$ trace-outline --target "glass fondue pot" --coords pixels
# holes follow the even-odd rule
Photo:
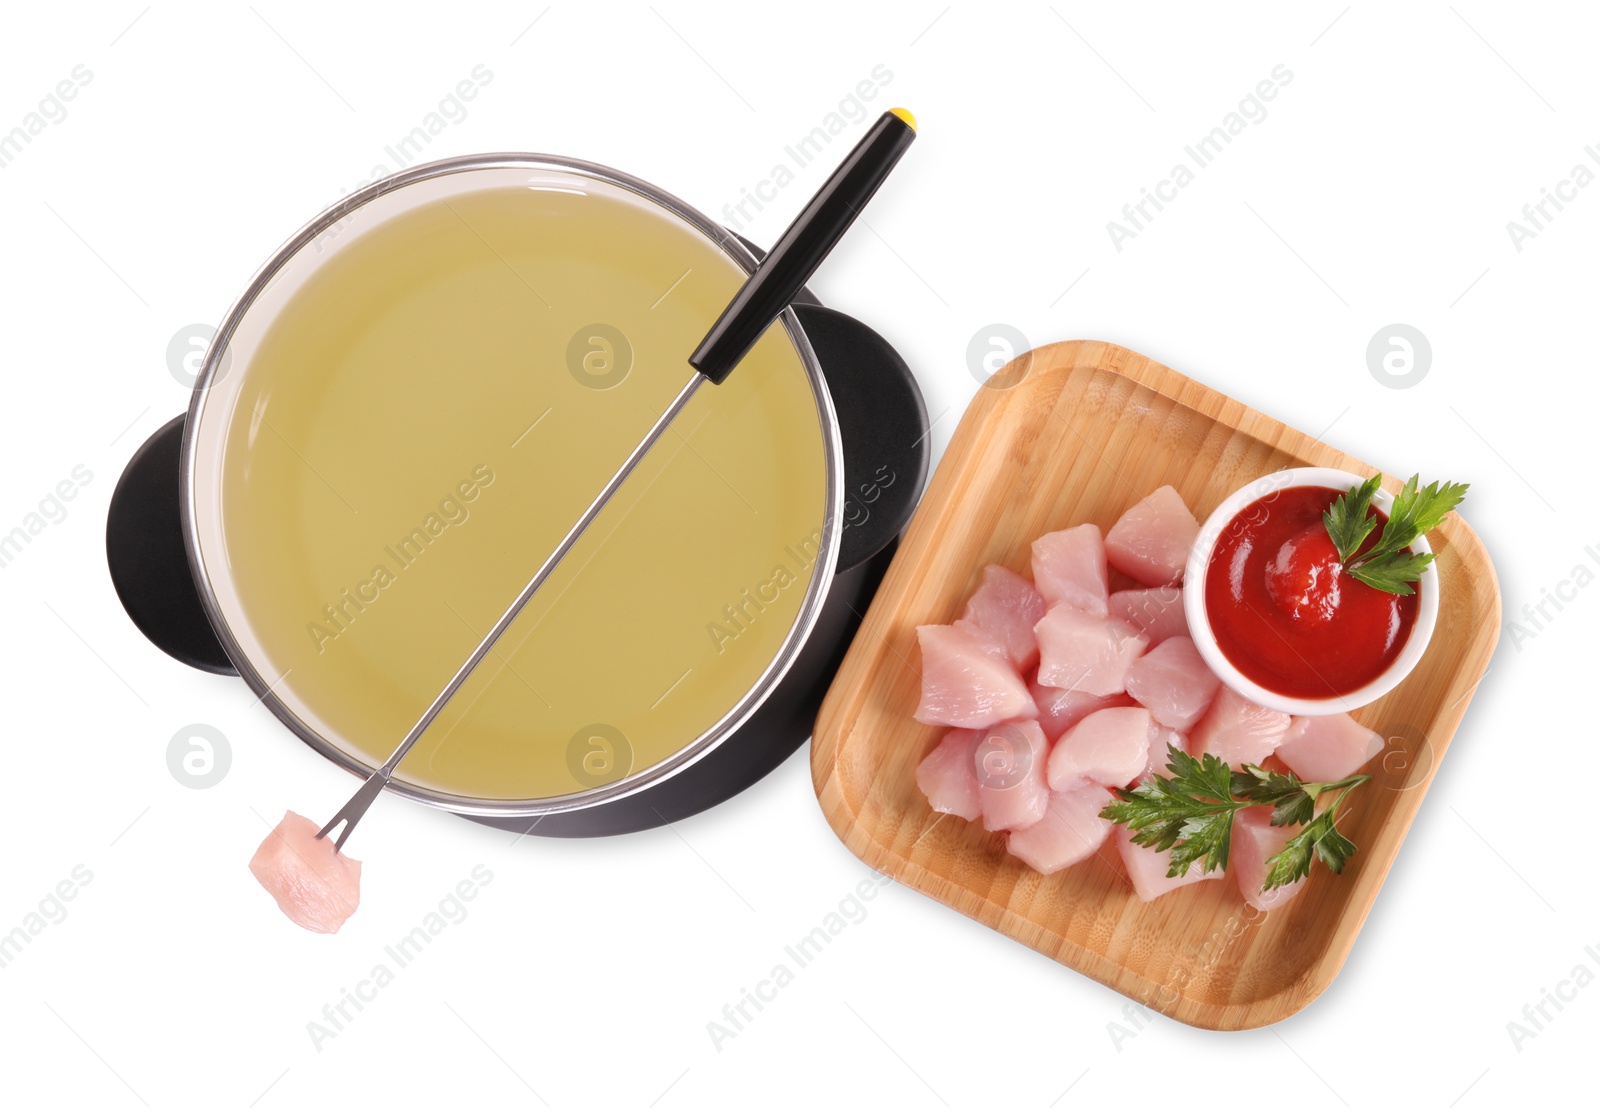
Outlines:
[[[617,170],[546,155],[485,155],[418,166],[356,192],[308,224],[264,266],[225,318],[204,358],[187,415],[146,443],[119,487],[107,529],[114,581],[130,614],[158,644],[199,666],[237,671],[276,717],[316,750],[359,776],[372,772],[682,383],[685,356],[757,262],[749,247],[671,195]],[[506,827],[560,836],[646,828],[711,805],[760,777],[798,744],[920,489],[926,466],[925,416],[913,380],[883,340],[842,314],[802,305],[784,311],[725,385],[698,394],[403,763],[389,788],[410,799]],[[184,569],[149,545],[156,502],[176,501]],[[150,609],[154,582],[190,583],[195,604]],[[812,340],[850,373],[831,385]],[[847,438],[833,402],[842,391],[854,394]]]

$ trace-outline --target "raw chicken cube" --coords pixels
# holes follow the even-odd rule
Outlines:
[[[1199,525],[1179,494],[1170,486],[1163,486],[1129,509],[1106,534],[1104,542],[1107,558],[1114,568],[1146,585],[1168,585],[1181,581],[1190,551],[1199,532]]]
[[[1189,745],[1187,736],[1182,732],[1164,726],[1152,720],[1149,736],[1149,746],[1145,771],[1140,775],[1141,779],[1153,773],[1171,777],[1171,772],[1168,768],[1170,748],[1175,747],[1181,752],[1187,753]]]
[[[1008,851],[1039,873],[1049,874],[1061,870],[1094,854],[1109,834],[1113,823],[1099,816],[1100,812],[1115,799],[1109,790],[1093,782],[1082,782],[1068,789],[1050,793],[1047,810],[1042,819],[1028,828],[1011,832],[1008,841]]]
[[[980,815],[979,786],[975,772],[974,757],[981,733],[977,730],[952,729],[917,767],[916,776],[917,784],[935,811],[953,814],[969,821],[977,820]]]
[[[917,628],[922,654],[922,693],[914,718],[924,724],[982,729],[1011,718],[1035,716],[1037,710],[1026,686],[1012,663],[971,630],[951,625],[928,625]]]
[[[1124,864],[1135,892],[1141,900],[1148,903],[1178,888],[1198,882],[1222,878],[1225,873],[1224,867],[1205,872],[1200,862],[1191,863],[1183,876],[1169,877],[1170,851],[1160,851],[1133,843],[1130,831],[1122,826],[1117,826],[1116,841]]]
[[[1071,689],[1060,689],[1043,685],[1035,678],[1029,681],[1030,691],[1038,708],[1038,720],[1049,739],[1055,740],[1090,713],[1106,708],[1132,705],[1135,701],[1124,693],[1101,696]]]
[[[1290,715],[1254,704],[1223,685],[1219,690],[1208,711],[1196,724],[1190,734],[1190,750],[1192,755],[1213,754],[1235,767],[1245,764],[1258,764],[1274,752],[1290,726]]]
[[[974,753],[974,767],[984,827],[991,831],[1026,828],[1044,816],[1049,797],[1046,776],[1048,745],[1042,730],[1034,720],[1025,720],[996,726],[980,734]]]
[[[335,933],[355,911],[360,901],[360,863],[338,851],[332,838],[318,838],[318,824],[290,810],[264,840],[248,864],[251,872],[277,903],[282,912],[302,928],[321,933]]]
[[[1302,781],[1333,782],[1351,776],[1384,748],[1383,737],[1358,723],[1346,714],[1336,714],[1312,717],[1295,716],[1275,753]]]
[[[1179,635],[1187,636],[1189,631],[1185,614],[1182,590],[1174,585],[1161,587],[1124,590],[1112,593],[1109,599],[1109,615],[1130,624],[1148,637],[1153,647],[1167,639]]]
[[[1126,691],[1149,710],[1156,721],[1165,726],[1186,731],[1194,726],[1212,702],[1221,683],[1204,662],[1191,639],[1186,636],[1175,636],[1156,646],[1134,662],[1127,672]]]
[[[1134,706],[1110,708],[1091,713],[1064,734],[1051,749],[1048,770],[1048,782],[1052,790],[1062,790],[1079,780],[1086,778],[1107,786],[1124,786],[1141,776],[1148,762],[1150,744],[1151,714],[1145,708]]]
[[[1047,604],[1029,580],[1002,566],[990,565],[985,568],[982,581],[969,600],[956,626],[971,628],[999,645],[1016,668],[1024,672],[1032,669],[1038,661],[1038,646],[1033,627],[1045,615]]]
[[[1123,692],[1129,667],[1147,647],[1149,639],[1121,621],[1097,618],[1066,604],[1056,604],[1035,627],[1041,654],[1038,679],[1041,684],[1055,688],[1073,689],[1099,696],[1108,696]]]
[[[1300,826],[1271,827],[1270,818],[1273,810],[1269,805],[1240,810],[1235,816],[1231,839],[1230,860],[1242,897],[1254,908],[1264,911],[1274,909],[1290,901],[1307,881],[1308,876],[1265,893],[1261,889],[1267,874],[1267,860],[1277,853],[1299,830]]]
[[[1092,616],[1103,617],[1108,613],[1108,575],[1106,551],[1099,527],[1091,523],[1044,535],[1032,542],[1032,576],[1037,589],[1049,605],[1069,604]]]

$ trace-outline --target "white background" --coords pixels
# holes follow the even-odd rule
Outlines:
[[[1593,636],[1600,591],[1586,586],[1531,638],[1505,637],[1348,964],[1321,1000],[1270,1030],[1213,1035],[1158,1018],[1117,1042],[1126,999],[910,891],[892,886],[733,1041],[716,1050],[706,1028],[869,874],[833,837],[814,802],[805,751],[739,800],[666,830],[582,844],[512,837],[393,799],[379,802],[351,850],[366,862],[364,907],[336,938],[304,934],[277,914],[244,865],[285,805],[320,818],[354,787],[253,703],[242,682],[193,673],[147,645],[120,610],[103,562],[104,510],[122,465],[145,437],[187,404],[165,356],[175,331],[219,319],[246,279],[292,230],[363,179],[479,63],[494,77],[425,157],[510,148],[567,153],[627,169],[718,215],[881,63],[893,77],[870,109],[908,104],[923,123],[918,143],[814,285],[897,343],[921,380],[940,451],[977,384],[965,356],[975,332],[1008,323],[1035,343],[1090,336],[1130,346],[1392,471],[1472,481],[1466,514],[1495,556],[1509,619],[1600,555],[1592,492],[1594,330],[1600,188],[1586,188],[1518,252],[1505,226],[1600,143],[1592,14],[1577,6],[1397,5],[944,5],[497,5],[103,5],[9,5],[0,30],[0,132],[17,124],[80,63],[93,80],[0,174],[0,309],[7,372],[0,416],[0,532],[11,529],[79,463],[94,479],[0,576],[7,700],[0,933],[17,924],[80,863],[94,878],[0,975],[0,1105],[9,1110],[418,1110],[446,1105],[685,1110],[764,1106],[1120,1110],[1157,1088],[1162,1108],[1221,1112],[1278,1101],[1308,1112],[1387,1105],[1489,1112],[1589,1091],[1600,988],[1584,987],[1519,1051],[1506,1026],[1579,965],[1600,976],[1600,908],[1592,878],[1593,795],[1568,798],[1593,770]],[[1105,228],[1280,63],[1294,75],[1255,123],[1119,253]],[[479,863],[494,877],[454,924],[319,1052],[306,1029]],[[214,789],[188,790],[167,772],[168,739],[194,721],[217,726],[232,744],[232,769]],[[1364,355],[1374,333],[1397,321],[1420,328],[1434,349],[1428,377],[1405,391],[1376,382]],[[745,231],[769,244],[843,149],[802,172]]]

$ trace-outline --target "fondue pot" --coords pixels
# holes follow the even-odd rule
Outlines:
[[[196,669],[238,674],[282,724],[325,757],[364,779],[371,774],[583,508],[620,455],[680,387],[690,348],[761,258],[758,250],[659,188],[608,167],[542,154],[491,154],[419,165],[354,192],[306,225],[265,264],[224,318],[204,357],[187,413],[158,430],[131,459],[111,500],[106,545],[114,586],[132,621],[157,647]],[[771,771],[809,736],[811,722],[921,491],[928,464],[925,407],[907,366],[878,333],[802,291],[726,383],[698,393],[400,766],[387,788],[409,799],[503,828],[549,836],[611,835],[671,822],[723,801]]]

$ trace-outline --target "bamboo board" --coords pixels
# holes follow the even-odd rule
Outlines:
[[[1303,1008],[1332,982],[1351,948],[1493,651],[1499,628],[1500,593],[1486,550],[1455,514],[1428,537],[1438,555],[1441,604],[1437,628],[1423,660],[1404,683],[1356,717],[1386,737],[1386,750],[1366,768],[1376,777],[1348,801],[1349,820],[1340,824],[1361,849],[1340,877],[1319,865],[1297,899],[1265,915],[1244,904],[1231,877],[1184,887],[1147,906],[1133,894],[1111,841],[1091,860],[1044,877],[1004,853],[1004,836],[932,811],[915,785],[914,768],[944,732],[911,719],[921,691],[916,625],[952,622],[989,562],[1027,573],[1032,538],[1088,520],[1108,529],[1128,506],[1164,483],[1177,488],[1201,522],[1228,494],[1261,475],[1287,467],[1317,464],[1370,475],[1371,467],[1127,349],[1080,340],[1036,349],[1004,368],[970,403],[819,713],[812,748],[812,777],[824,815],[846,846],[869,865],[1171,1018],[1209,1029],[1236,1030],[1272,1024]]]

